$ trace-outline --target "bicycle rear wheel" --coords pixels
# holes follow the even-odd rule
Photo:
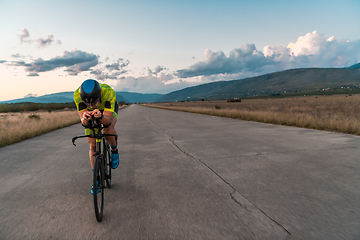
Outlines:
[[[105,176],[106,184],[107,188],[111,188],[111,157],[110,148],[109,144],[105,141],[104,142],[104,148],[103,146],[104,152],[104,162]]]
[[[104,198],[104,171],[103,167],[102,162],[99,156],[97,156],[95,160],[94,170],[93,179],[93,188],[94,205],[96,218],[98,222],[101,222],[103,216]]]

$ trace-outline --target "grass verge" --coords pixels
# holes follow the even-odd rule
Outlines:
[[[234,103],[229,103],[225,101],[184,102],[176,103],[163,103],[143,104],[147,106],[165,109],[203,114],[252,121],[282,125],[293,126],[312,129],[340,132],[349,134],[360,135],[360,95],[355,95],[351,96],[345,95],[340,95],[336,96],[319,96],[276,99],[244,99],[240,102]]]
[[[79,116],[76,110],[63,110],[59,111],[50,111],[52,112],[44,111],[29,112],[9,113],[0,113],[0,147],[2,147],[18,142],[61,128],[75,124],[80,122]]]

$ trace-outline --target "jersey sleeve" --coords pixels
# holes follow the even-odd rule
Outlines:
[[[116,92],[109,86],[107,86],[104,98],[105,102],[105,106],[104,111],[114,112],[115,108],[116,96]]]
[[[80,94],[79,87],[74,93],[74,101],[76,105],[78,113],[79,112],[80,112],[86,109],[87,109],[87,107],[83,101],[82,100]]]

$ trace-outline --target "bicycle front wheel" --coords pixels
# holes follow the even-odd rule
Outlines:
[[[110,148],[109,144],[105,141],[104,142],[104,148],[103,146],[104,152],[104,165],[105,177],[107,189],[111,187],[111,157]]]
[[[96,218],[98,222],[102,221],[103,214],[104,200],[104,170],[101,159],[98,155],[95,160],[94,170],[93,179],[93,189],[94,205]]]

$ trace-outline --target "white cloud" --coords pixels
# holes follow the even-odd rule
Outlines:
[[[175,78],[174,77],[172,74],[166,73],[160,73],[158,77],[160,81],[165,82],[167,82]]]
[[[309,33],[304,36],[299,37],[297,42],[295,43],[290,42],[288,46],[286,47],[290,49],[291,54],[294,54],[295,56],[304,55],[317,55],[321,52],[322,48],[325,48],[326,44],[326,39],[324,35],[325,34],[321,34],[316,31]]]
[[[302,58],[307,57],[308,63],[303,67],[346,67],[354,64],[358,62],[360,58],[360,40],[349,42],[351,41],[338,40],[333,36],[326,39],[325,35],[315,31],[312,32],[305,35],[306,36],[299,37],[297,42],[293,43],[289,43],[288,48],[290,52],[294,57],[292,58]]]
[[[122,69],[130,64],[130,61],[129,60],[125,60],[121,58],[118,58],[115,62],[111,64],[108,64],[104,67],[107,69],[111,71],[114,70],[124,70]]]
[[[100,80],[113,79],[117,79],[122,75],[128,72],[123,68],[127,67],[130,63],[131,62],[129,60],[125,60],[121,58],[118,58],[117,60],[110,64],[106,64],[105,66],[98,65],[97,69],[94,70],[89,73],[93,74],[96,79]],[[105,62],[106,62],[110,61],[108,57],[106,57]]]
[[[154,76],[142,76],[137,78],[133,77],[123,77],[116,81],[111,84],[116,91],[128,91],[132,92],[151,93],[168,93],[172,91],[187,87],[197,85],[193,82],[184,81],[180,79],[172,83],[165,83],[161,78]]]
[[[188,68],[176,71],[175,75],[181,78],[185,78],[199,76],[203,75],[208,76],[220,74],[230,74],[250,71],[255,73],[261,71],[265,67],[269,65],[273,65],[276,63],[270,58],[265,57],[263,53],[257,50],[254,44],[246,44],[230,51],[229,56],[227,56],[221,51],[216,52],[212,52],[210,49],[206,49],[204,53],[206,60],[201,62],[196,63]]]
[[[214,52],[206,48],[204,54],[206,59],[197,63],[187,68],[178,70],[173,74],[181,78],[186,78],[200,76],[214,76],[220,78],[231,75],[242,76],[254,76],[271,72],[293,68],[318,67],[346,67],[358,62],[360,58],[360,40],[352,41],[342,41],[338,40],[334,37],[326,38],[325,35],[315,31],[298,38],[298,42],[291,43],[286,47],[282,45],[274,46],[267,46],[261,51],[257,50],[254,44],[246,44],[232,50],[227,57],[222,51]]]

